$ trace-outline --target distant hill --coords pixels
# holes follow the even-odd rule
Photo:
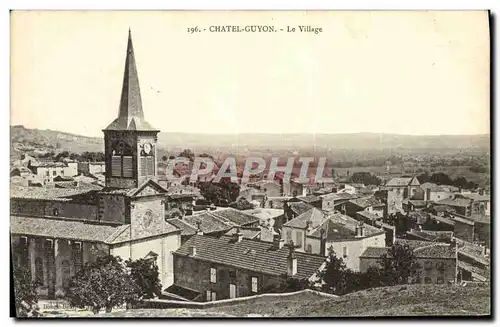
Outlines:
[[[287,149],[292,151],[302,149],[312,149],[332,151],[343,150],[368,150],[372,151],[406,149],[456,150],[465,149],[489,149],[490,141],[490,135],[465,135],[453,136],[449,135],[435,136],[417,136],[390,134],[362,133],[348,134],[213,134],[169,133],[161,132],[158,139],[160,149],[175,152],[182,149],[188,148],[198,152],[202,151],[236,149],[241,150],[254,149]],[[28,129],[21,125],[11,126],[11,140],[13,145],[18,144],[29,147],[44,147],[75,152],[92,151],[103,151],[103,137],[89,137],[57,131],[50,130]]]

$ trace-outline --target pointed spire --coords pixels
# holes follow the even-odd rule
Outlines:
[[[132,40],[131,31],[129,27],[127,48],[121,97],[118,118],[109,125],[105,130],[138,130],[155,131],[155,129],[144,120],[144,116],[138,76],[137,71]]]

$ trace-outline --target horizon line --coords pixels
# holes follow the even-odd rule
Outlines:
[[[365,134],[382,135],[405,136],[421,137],[458,136],[491,136],[491,133],[463,134],[405,134],[385,132],[350,132],[336,133],[314,132],[250,132],[228,133],[221,132],[213,133],[193,132],[161,131],[160,129],[160,133],[175,134],[207,135],[226,135],[224,136],[233,135],[254,135],[258,134],[265,135],[312,135],[354,135]],[[22,124],[11,124],[10,127],[22,127],[26,129],[45,131],[61,132],[62,133],[78,136],[92,138],[99,138],[99,136],[92,136],[80,134],[69,132],[63,130],[46,128],[29,128]]]

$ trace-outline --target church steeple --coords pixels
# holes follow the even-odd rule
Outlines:
[[[106,186],[112,188],[135,188],[148,180],[157,178],[157,135],[159,131],[145,121],[143,111],[138,77],[131,34],[129,29],[126,59],[123,79],[123,83],[118,116],[104,131],[105,159],[106,167],[105,171],[106,181]]]
[[[137,71],[131,34],[130,28],[129,30],[128,37],[127,49],[124,72],[121,97],[118,117],[104,130],[123,130],[146,131],[157,131],[150,124],[145,121],[144,116],[138,76]]]

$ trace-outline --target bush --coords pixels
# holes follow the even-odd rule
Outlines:
[[[32,281],[30,273],[26,268],[20,267],[14,267],[13,271],[14,287],[14,292],[16,312],[16,317],[36,317],[40,316],[38,304],[37,287],[37,283]]]

